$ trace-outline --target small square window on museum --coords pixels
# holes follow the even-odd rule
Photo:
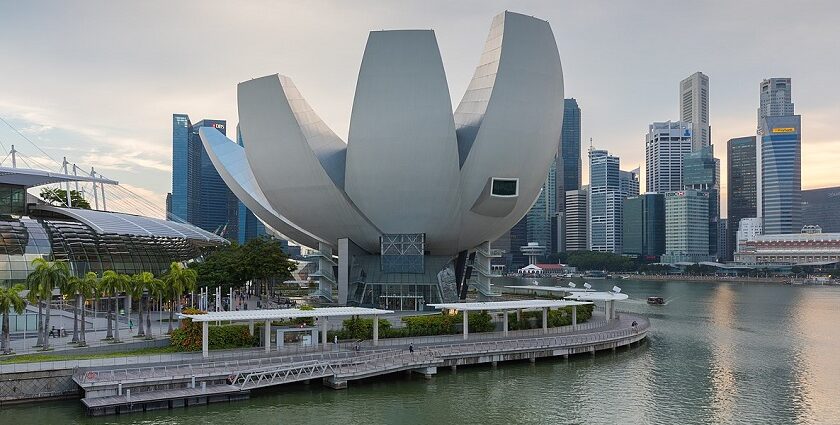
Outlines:
[[[514,197],[518,196],[518,179],[504,178],[497,178],[493,177],[492,180],[492,187],[491,194],[492,196],[507,197]]]

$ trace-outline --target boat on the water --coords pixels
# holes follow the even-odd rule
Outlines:
[[[652,296],[647,298],[647,303],[653,305],[663,305],[666,303],[665,302],[664,298],[655,296]]]

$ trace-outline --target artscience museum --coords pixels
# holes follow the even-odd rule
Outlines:
[[[526,213],[539,195],[560,140],[564,100],[562,68],[554,35],[547,21],[507,11],[495,17],[471,82],[454,112],[434,30],[371,31],[359,71],[347,142],[338,136],[320,119],[288,75],[270,75],[238,84],[238,109],[243,148],[212,128],[202,128],[199,133],[215,167],[238,198],[268,225],[295,242],[317,249],[319,288],[315,294],[326,302],[416,311],[431,303],[450,302],[466,296],[468,288],[474,288],[481,298],[492,297],[490,258],[501,254],[489,244],[517,223]]]

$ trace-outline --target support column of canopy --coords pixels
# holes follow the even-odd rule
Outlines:
[[[373,316],[373,345],[376,346],[378,345],[379,333],[379,329],[378,316]]]
[[[202,354],[203,358],[209,358],[209,322],[205,321],[202,324]]]
[[[323,349],[326,350],[328,349],[328,338],[327,334],[328,328],[328,321],[326,317],[322,317],[322,337]]]
[[[574,305],[572,308],[572,329],[575,330],[577,325],[577,305]]]
[[[271,326],[271,320],[265,320],[264,328],[265,348],[265,352],[268,353],[270,352],[270,348]]]
[[[466,340],[468,339],[468,310],[463,310],[463,339]]]
[[[254,322],[253,320],[249,320],[249,334],[252,336],[254,336]]]
[[[508,335],[508,330],[509,324],[508,311],[503,311],[503,334],[506,338]]]

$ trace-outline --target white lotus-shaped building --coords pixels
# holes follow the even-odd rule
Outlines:
[[[238,84],[238,107],[243,148],[212,128],[201,128],[201,138],[213,162],[230,188],[261,220],[291,240],[317,249],[322,261],[316,275],[322,282],[317,295],[344,304],[374,304],[403,309],[421,309],[423,304],[453,299],[471,284],[486,296],[493,295],[489,285],[491,249],[488,244],[508,230],[525,215],[539,194],[559,145],[563,110],[563,80],[560,60],[553,32],[546,21],[506,11],[494,18],[478,67],[458,108],[454,111],[435,35],[431,30],[371,31],[358,77],[348,139],[346,143],[321,120],[289,77],[274,74]]]

